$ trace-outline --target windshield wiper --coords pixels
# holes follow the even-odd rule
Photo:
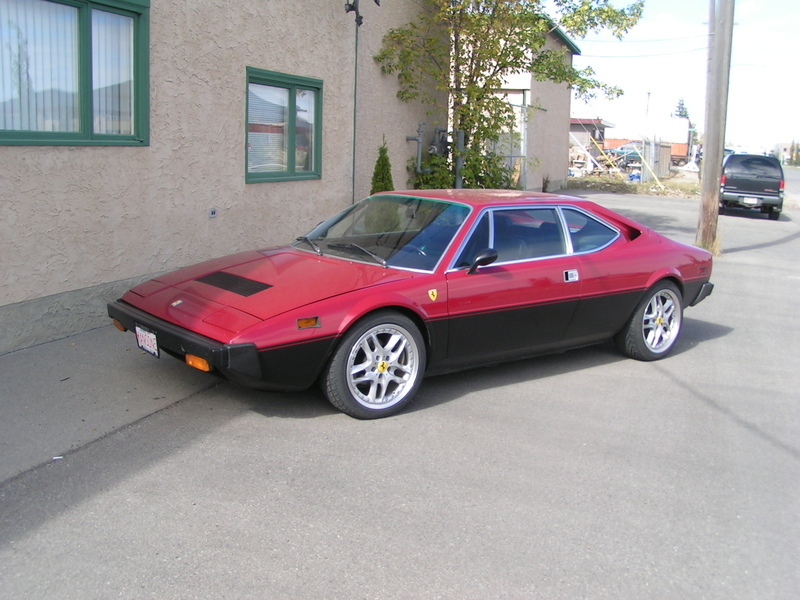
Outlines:
[[[299,241],[308,243],[318,255],[322,256],[322,252],[320,248],[316,243],[306,236],[301,236],[295,239]]]
[[[380,256],[373,252],[357,244],[353,243],[335,243],[327,245],[329,248],[348,249],[352,250],[354,249],[366,254],[374,259],[385,268],[387,268],[387,264],[385,260]]]

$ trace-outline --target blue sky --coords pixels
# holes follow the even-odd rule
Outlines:
[[[602,118],[618,126],[607,131],[607,137],[646,137],[654,119],[668,118],[682,97],[692,120],[702,132],[705,112],[709,4],[707,0],[645,0],[644,14],[638,25],[620,41],[609,35],[592,35],[575,40],[583,53],[573,63],[579,67],[592,66],[599,80],[623,88],[625,95],[612,101],[599,97],[587,103],[573,100],[572,117]],[[751,150],[772,149],[775,144],[800,139],[800,118],[798,108],[800,41],[800,3],[796,0],[736,0],[729,96],[726,145],[744,147]]]

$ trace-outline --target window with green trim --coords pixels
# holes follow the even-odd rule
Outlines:
[[[149,141],[149,0],[0,0],[0,145],[146,145]]]
[[[321,178],[321,113],[322,81],[315,79],[278,73],[247,67],[247,80],[246,183],[254,182],[317,179]]]

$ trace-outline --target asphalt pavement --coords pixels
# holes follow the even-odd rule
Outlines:
[[[682,337],[670,358],[650,364],[624,359],[610,344],[425,380],[413,407],[395,417],[373,422],[356,421],[335,411],[318,391],[279,395],[241,389],[168,358],[156,359],[138,351],[132,336],[107,327],[0,357],[0,598],[718,598],[800,598],[800,394],[798,293],[800,289],[800,211],[791,207],[776,221],[745,212],[720,217],[721,257],[715,261],[713,296],[686,311]],[[697,200],[591,193],[593,199],[681,241],[693,242],[698,212]]]

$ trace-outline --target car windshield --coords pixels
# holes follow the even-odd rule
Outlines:
[[[463,205],[436,200],[385,195],[365,199],[320,225],[307,235],[299,239],[296,245],[311,248],[311,241],[324,254],[375,262],[384,266],[388,266],[429,271],[434,269],[468,214],[470,209]]]

